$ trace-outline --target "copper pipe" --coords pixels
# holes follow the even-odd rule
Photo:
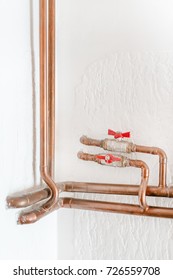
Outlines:
[[[148,184],[149,176],[149,169],[146,163],[140,160],[129,160],[130,166],[133,167],[140,168],[141,170],[141,183],[139,189],[138,195],[139,199],[139,203],[140,205],[143,209],[147,209],[148,207],[146,200],[146,193]]]
[[[49,174],[53,179],[54,173],[54,165],[55,145],[55,0],[50,0],[49,2],[48,13],[49,17],[48,18],[48,31],[49,29],[48,36],[48,144],[48,162]]]
[[[120,203],[109,202],[97,201],[80,199],[70,198],[63,198],[61,202],[62,207],[67,208],[71,208],[85,210],[108,212],[126,214],[134,215],[147,216],[157,217],[166,218],[173,218],[173,208],[157,207],[150,206],[145,210],[141,208],[141,207],[137,205]]]
[[[48,168],[48,112],[47,114],[48,108],[48,103],[47,80],[47,1],[45,0],[40,0],[40,171],[42,179],[43,179],[50,189],[51,191],[51,197],[50,199],[44,206],[45,211],[49,211],[51,208],[56,202],[59,193],[55,183],[49,175]],[[54,4],[54,0],[49,0],[48,3],[49,3],[49,7]],[[51,16],[50,13],[49,16]]]
[[[10,208],[21,208],[30,206],[34,204],[50,197],[50,192],[49,188],[46,188],[32,192],[26,193],[22,195],[18,196],[8,196],[6,200],[7,202],[7,206]]]
[[[36,207],[34,209],[32,208],[28,210],[24,211],[21,212],[18,218],[17,223],[21,225],[24,224],[31,224],[36,222],[47,215],[48,214],[55,210],[59,209],[61,207],[60,202],[61,204],[61,199],[58,199],[54,205],[48,210],[50,211],[45,211],[44,205],[36,205]]]
[[[101,140],[89,138],[88,137],[83,135],[80,139],[80,142],[85,145],[92,146],[102,147],[103,145],[103,141],[105,140]]]

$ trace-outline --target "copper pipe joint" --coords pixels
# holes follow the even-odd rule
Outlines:
[[[156,147],[149,147],[137,145],[133,145],[132,150],[132,152],[146,153],[154,155],[158,155],[159,157],[159,186],[162,190],[163,189],[167,187],[166,181],[167,171],[167,156],[165,152],[161,149]]]
[[[17,223],[22,225],[23,224],[31,224],[36,222],[47,215],[48,214],[55,210],[59,209],[61,207],[62,203],[61,199],[59,199],[53,206],[49,211],[46,211],[44,205],[38,206],[34,209],[30,209],[32,210],[26,212],[26,211],[21,212],[18,218]]]

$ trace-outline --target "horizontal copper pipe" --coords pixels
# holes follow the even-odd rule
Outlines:
[[[152,217],[169,218],[173,218],[173,208],[159,207],[149,206],[146,210],[141,208],[139,205],[131,204],[119,203],[109,202],[80,199],[70,198],[60,198],[50,211],[53,211],[62,208],[70,208],[84,210],[99,211],[113,213],[126,214],[133,215],[148,216]],[[28,212],[25,212],[21,213],[18,219],[18,224],[29,224],[33,223],[37,221],[48,213],[49,212],[44,212],[43,208],[44,207],[40,206]]]
[[[68,208],[97,211],[107,212],[125,214],[135,215],[146,216],[154,217],[167,218],[173,218],[173,208],[160,207],[156,207],[150,206],[145,210],[140,207],[141,206],[131,204],[119,203],[109,202],[97,201],[80,199],[70,198],[63,198],[61,204],[63,205],[60,207]]]
[[[26,193],[26,190],[23,195],[17,196],[8,196],[6,200],[8,209],[9,208],[21,208],[30,206],[36,203],[46,199],[50,197],[50,192],[49,188],[45,188],[43,189],[37,190],[30,192]]]
[[[116,184],[102,183],[82,182],[63,182],[61,183],[57,183],[59,189],[63,192],[68,192],[89,193],[105,194],[116,195],[130,195],[135,196],[133,195],[138,195],[139,185],[125,184]],[[164,189],[160,189],[156,186],[148,186],[146,191],[146,195],[148,196],[165,197],[173,197],[173,187],[171,187]]]

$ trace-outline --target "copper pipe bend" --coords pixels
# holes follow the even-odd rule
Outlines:
[[[48,156],[49,146],[55,143],[49,143],[48,140],[48,99],[49,93],[47,90],[47,77],[49,81],[53,79],[48,76],[48,68],[47,61],[48,53],[47,42],[47,2],[46,0],[40,0],[40,170],[41,176],[44,181],[49,187],[51,192],[51,196],[48,202],[44,206],[45,211],[49,211],[52,207],[57,201],[59,194],[56,184],[53,180],[49,174],[49,160]],[[49,7],[49,11],[55,11],[55,0],[48,0]],[[49,35],[51,32],[54,33],[55,26],[50,23],[49,27]],[[54,21],[55,14],[49,14],[49,21],[53,21],[55,25],[55,20]],[[51,38],[53,39],[53,34]],[[52,59],[54,61],[55,57]],[[54,52],[53,55],[54,56]]]
[[[161,148],[155,147],[150,147],[138,145],[133,145],[132,150],[133,152],[146,153],[154,155],[158,155],[159,157],[159,185],[158,185],[162,190],[166,188],[167,186],[166,180],[167,172],[167,156],[165,152]]]
[[[54,140],[54,108],[55,104],[54,99],[54,83],[55,79],[54,72],[54,62],[52,65],[51,62],[55,60],[55,49],[54,45],[55,41],[55,0],[48,0],[48,10],[47,7],[47,0],[40,0],[40,66],[40,172],[42,180],[46,183],[50,191],[50,195],[48,201],[36,210],[33,210],[24,215],[22,214],[19,216],[18,223],[22,224],[35,222],[44,216],[48,213],[52,211],[58,200],[59,196],[59,191],[52,177],[53,171],[53,166]],[[48,16],[48,22],[47,19],[47,10],[49,11]],[[51,114],[49,114],[48,109],[51,109]],[[52,126],[48,128],[48,122]],[[48,35],[49,37],[49,49],[48,46]],[[47,35],[47,29],[49,29],[49,33]],[[50,66],[46,65],[48,60],[49,65]]]

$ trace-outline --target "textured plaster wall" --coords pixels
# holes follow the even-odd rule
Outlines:
[[[80,161],[76,156],[78,150],[94,152],[100,151],[100,149],[83,147],[79,142],[80,136],[84,134],[92,137],[105,138],[108,128],[125,131],[131,130],[134,142],[138,144],[162,147],[168,154],[168,184],[172,182],[173,168],[173,110],[173,39],[172,32],[173,20],[171,15],[172,5],[171,1],[155,1],[115,0],[105,1],[65,0],[59,1],[58,22],[59,41],[58,66],[58,84],[59,98],[57,103],[59,124],[57,126],[57,179],[82,181],[138,184],[140,180],[140,171],[132,168],[124,169],[115,169],[98,165],[94,163]],[[58,257],[66,259],[173,259],[173,221],[169,219],[152,218],[74,210],[60,210],[58,214],[58,226],[59,230],[58,245]],[[132,158],[144,159],[151,169],[150,184],[158,184],[158,160],[157,156],[134,154]],[[131,197],[88,195],[74,195],[80,197],[137,203],[137,198]],[[147,201],[153,205],[163,205],[173,207],[172,199],[157,199],[151,198]]]
[[[147,145],[153,145],[161,147],[166,151],[169,157],[169,167],[173,164],[172,147],[173,137],[170,132],[168,137],[167,132],[171,130],[173,119],[172,109],[173,107],[173,97],[172,93],[173,85],[173,80],[171,77],[171,72],[173,75],[173,56],[170,54],[156,53],[117,53],[96,62],[87,70],[76,92],[76,131],[80,126],[80,122],[84,123],[87,118],[87,124],[85,127],[87,135],[103,137],[100,132],[105,131],[106,136],[106,127],[117,128],[120,130],[131,130],[133,134],[133,142]],[[173,224],[172,220],[136,217],[132,216],[106,214],[83,212],[79,213],[76,210],[74,215],[75,241],[75,258],[90,258],[98,259],[113,258],[154,259],[158,258],[169,259],[173,257]],[[86,168],[86,173],[85,178],[90,181],[104,181],[136,184],[140,184],[140,171],[132,168],[127,169],[112,169],[108,167],[97,166],[93,163],[80,162],[81,168]],[[149,164],[151,172],[150,180],[150,184],[158,185],[158,158],[137,154],[132,157],[144,159]],[[173,201],[165,199],[148,199],[151,204],[173,206]],[[122,201],[137,203],[136,198],[127,198],[125,199],[111,196],[111,201]],[[80,108],[83,108],[83,114],[79,116]],[[86,152],[93,149],[85,148]],[[104,195],[103,199],[108,199]]]

